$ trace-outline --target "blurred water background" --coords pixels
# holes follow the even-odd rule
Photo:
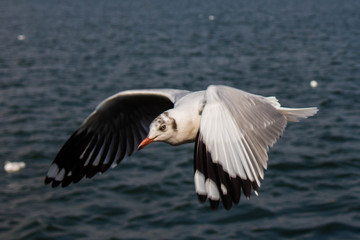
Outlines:
[[[268,1],[216,0],[199,1],[133,0],[75,1],[16,0],[0,1],[0,239],[293,239],[360,239],[360,233],[360,23],[360,0],[307,0],[299,1],[277,0]],[[175,147],[164,144],[155,144],[134,155],[106,173],[65,188],[53,189],[42,183],[48,168],[60,147],[101,100],[119,91],[137,88],[176,88],[194,90],[206,89],[209,84],[224,84],[266,96],[276,95],[283,106],[297,107],[318,106],[321,110],[316,116],[299,123],[288,125],[284,135],[270,152],[269,166],[258,197],[252,196],[250,200],[243,199],[228,212],[222,208],[214,211],[206,204],[198,203],[193,184],[193,143]],[[15,173],[7,173],[2,169],[6,161],[24,161],[27,168]],[[312,79],[318,83],[317,87],[309,86]]]

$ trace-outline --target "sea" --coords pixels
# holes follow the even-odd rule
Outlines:
[[[5,0],[0,2],[0,239],[8,240],[73,239],[109,239],[182,239],[186,240],[229,239],[360,239],[360,0],[256,0],[101,0],[51,0]],[[204,90],[211,84],[229,86],[260,95],[277,97],[282,105],[288,107],[318,107],[320,112],[316,116],[297,123],[289,123],[281,139],[270,149],[268,166],[258,196],[242,197],[239,204],[228,211],[221,206],[216,210],[211,209],[207,201],[204,205],[197,200],[193,181],[193,142],[175,147],[162,143],[155,143],[125,159],[116,168],[64,188],[52,188],[44,183],[44,178],[52,161],[63,144],[102,100],[120,91],[131,89],[166,88],[185,89],[193,91]],[[7,172],[3,169],[7,161],[25,163],[26,167],[16,172]]]

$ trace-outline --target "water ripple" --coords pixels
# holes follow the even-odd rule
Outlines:
[[[26,168],[16,173],[0,172],[0,239],[263,239],[295,238],[300,239],[360,239],[360,177],[359,147],[360,133],[359,66],[360,34],[359,1],[351,0],[290,1],[278,0],[269,2],[245,1],[163,1],[67,1],[51,2],[42,0],[1,2],[0,13],[0,88],[0,165],[7,161],[26,162]],[[284,135],[269,153],[269,164],[257,198],[253,193],[249,201],[242,197],[240,203],[229,212],[221,207],[216,211],[211,210],[208,203],[199,204],[194,190],[193,177],[193,144],[174,147],[163,144],[156,144],[135,154],[104,174],[64,188],[51,189],[43,184],[44,176],[52,160],[63,143],[100,101],[118,91],[137,88],[177,88],[195,90],[205,89],[210,84],[225,84],[258,94],[277,97],[283,105],[293,107],[317,106],[321,109],[315,117],[299,123],[289,123]],[[312,79],[318,83],[316,88],[309,86]]]

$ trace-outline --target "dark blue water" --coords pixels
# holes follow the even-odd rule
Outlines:
[[[24,161],[27,165],[22,171],[10,174],[0,169],[0,239],[282,239],[360,239],[360,2],[355,0],[299,1],[167,1],[163,0],[85,1],[0,1],[0,167],[7,161]],[[165,144],[156,144],[134,155],[106,173],[65,188],[53,189],[43,184],[44,177],[51,162],[64,142],[101,100],[119,91],[135,88],[177,88],[195,90],[205,89],[209,84],[224,84],[262,95],[275,95],[284,106],[297,107],[318,106],[321,110],[316,116],[299,123],[289,124],[284,135],[270,152],[269,166],[257,197],[242,201],[229,212],[221,208],[213,212],[207,204],[198,203],[193,184],[193,143],[174,148]],[[310,88],[310,80],[318,81],[318,87]],[[19,35],[24,35],[24,40],[18,40]]]

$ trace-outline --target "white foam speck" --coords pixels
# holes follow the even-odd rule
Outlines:
[[[209,17],[210,22],[211,21],[215,20],[215,16],[211,15]]]
[[[20,171],[21,169],[25,168],[26,165],[25,162],[14,162],[6,161],[4,166],[4,170],[9,173]]]
[[[310,83],[310,85],[312,88],[316,88],[318,86],[318,82],[314,80],[313,79]]]
[[[20,42],[21,41],[25,40],[25,35],[18,35],[17,38]]]

